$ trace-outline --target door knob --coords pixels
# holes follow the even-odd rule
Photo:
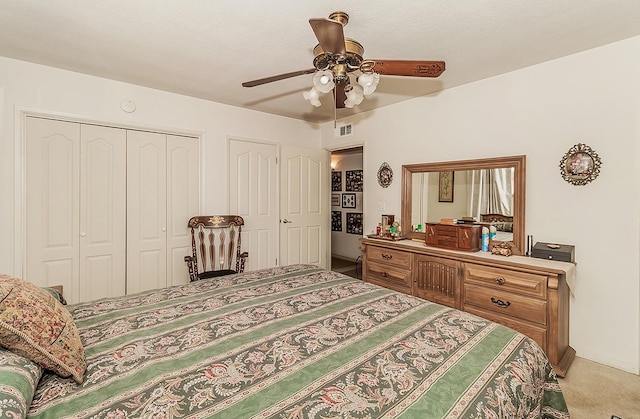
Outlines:
[[[285,218],[286,219],[281,220],[282,223],[291,223],[293,222],[289,220]]]

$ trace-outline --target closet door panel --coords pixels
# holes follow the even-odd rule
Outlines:
[[[200,213],[199,208],[199,142],[197,138],[167,135],[167,217],[168,221],[167,230],[167,270],[168,276],[167,285],[181,285],[189,282],[188,271],[184,257],[191,254],[191,239],[187,223],[191,217]]]
[[[25,152],[26,246],[24,279],[41,286],[62,285],[67,290],[70,301],[74,301],[79,281],[79,241],[78,237],[79,197],[79,177],[80,129],[78,124],[31,117],[27,117],[25,129]]]
[[[167,216],[167,204],[166,134],[137,131],[127,131],[127,290],[127,294],[167,286],[166,258]]]
[[[125,295],[126,265],[126,133],[125,129],[90,125],[81,125],[80,192],[80,282],[79,297],[82,302],[105,297]]]

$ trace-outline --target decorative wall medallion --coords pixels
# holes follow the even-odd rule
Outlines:
[[[574,185],[584,185],[596,179],[600,172],[601,161],[597,153],[587,145],[580,143],[570,148],[568,152],[563,157],[559,165],[562,177],[568,182]]]
[[[378,170],[377,175],[378,182],[383,188],[387,188],[392,182],[393,178],[393,172],[391,168],[387,162],[383,162]]]

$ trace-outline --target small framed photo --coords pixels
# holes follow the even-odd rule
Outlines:
[[[346,171],[345,180],[345,190],[351,192],[363,192],[363,170],[353,170],[351,171]]]
[[[355,234],[362,235],[363,231],[362,221],[362,213],[346,213],[346,233],[351,234]]]
[[[331,196],[331,206],[334,207],[340,207],[341,203],[340,202],[340,194],[334,193],[332,193]]]
[[[342,227],[342,211],[332,211],[331,214],[331,223],[332,231],[338,232],[342,232],[343,228]]]
[[[438,198],[439,202],[453,202],[454,182],[454,171],[440,171],[439,174],[439,181]]]
[[[334,192],[338,192],[342,191],[342,172],[340,171],[332,171],[332,178],[331,176],[332,182],[332,189],[330,189]]]
[[[356,208],[356,194],[354,193],[343,193],[342,196],[342,208],[349,208],[351,209]]]

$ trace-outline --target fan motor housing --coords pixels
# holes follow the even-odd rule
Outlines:
[[[344,57],[331,53],[324,52],[319,44],[314,48],[313,52],[315,57],[313,63],[314,67],[319,70],[325,70],[330,68],[337,63],[346,63],[347,71],[351,72],[359,69],[363,60],[364,48],[360,43],[350,38],[345,38],[346,53]]]

